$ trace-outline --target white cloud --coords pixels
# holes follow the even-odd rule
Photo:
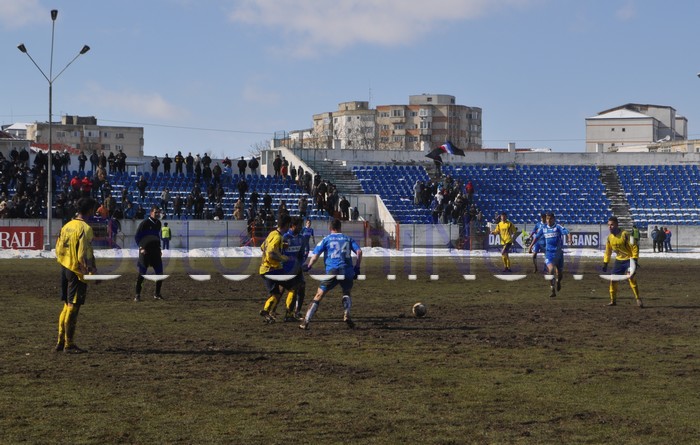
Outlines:
[[[626,21],[633,19],[636,15],[636,6],[634,0],[627,0],[616,12],[616,16],[619,20]]]
[[[157,92],[139,92],[126,90],[122,91],[110,91],[96,84],[91,84],[88,89],[87,98],[93,105],[108,108],[112,108],[128,112],[138,117],[151,118],[165,120],[180,120],[185,119],[190,115],[187,111],[170,103]]]
[[[41,6],[38,0],[0,0],[0,24],[3,28],[12,29],[20,28],[28,24],[36,23],[43,20],[49,22],[50,18],[49,10]]]
[[[319,52],[339,50],[360,43],[389,46],[404,45],[421,38],[441,25],[474,19],[507,7],[524,7],[538,0],[435,0],[428,2],[421,0],[337,0],[330,2],[321,2],[317,0],[242,0],[229,15],[230,21],[268,28],[285,35],[292,51],[298,55],[311,55]]]

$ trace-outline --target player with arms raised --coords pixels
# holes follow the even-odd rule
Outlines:
[[[357,243],[350,237],[341,233],[341,221],[335,218],[330,225],[330,234],[317,244],[313,251],[308,263],[304,266],[304,270],[308,271],[323,253],[326,273],[333,276],[326,280],[322,281],[313,300],[308,307],[305,317],[300,326],[301,329],[309,329],[309,324],[325,294],[339,284],[343,292],[342,302],[344,309],[344,320],[351,329],[355,326],[351,318],[351,308],[352,304],[351,293],[354,278],[359,275],[362,256],[362,251]],[[357,260],[353,268],[352,255],[353,251],[357,256]]]
[[[644,308],[643,303],[640,297],[636,277],[637,264],[639,256],[639,249],[638,245],[634,243],[634,239],[625,231],[620,229],[617,217],[613,216],[608,219],[608,225],[610,232],[607,239],[604,257],[603,271],[607,273],[608,264],[613,252],[615,253],[615,261],[612,272],[613,275],[625,275],[629,269],[629,276],[628,280],[636,301],[637,307]],[[610,284],[610,301],[607,306],[615,306],[618,287],[618,282],[611,279]]]

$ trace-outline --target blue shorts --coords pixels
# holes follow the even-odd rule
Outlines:
[[[349,295],[353,286],[354,277],[352,272],[346,273],[343,280],[338,280],[336,276],[340,272],[334,269],[326,272],[330,275],[334,275],[333,277],[326,280],[321,281],[319,288],[325,292],[327,292],[331,290],[340,284],[342,290],[344,295]]]
[[[533,246],[532,251],[533,253],[537,253],[544,252],[545,250],[545,245],[538,242]]]
[[[329,291],[336,287],[339,283],[344,295],[349,295],[353,286],[353,278],[346,278],[343,280],[339,280],[335,277],[328,280],[325,280],[321,282],[319,287],[324,291],[324,293]]]
[[[630,266],[630,259],[622,261],[618,260],[615,260],[612,271],[613,276],[614,275],[624,275],[628,273]]]
[[[564,265],[564,259],[563,252],[555,252],[551,253],[547,252],[545,255],[545,263],[547,266],[552,265],[556,267],[561,271]]]

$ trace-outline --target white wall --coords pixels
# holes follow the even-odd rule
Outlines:
[[[451,245],[455,247],[459,234],[457,225],[405,224],[396,224],[392,219],[381,224],[358,222],[343,222],[343,232],[353,236],[362,247],[374,245],[384,247],[395,248],[398,240],[401,249],[433,247],[438,248],[446,248]],[[185,221],[165,220],[172,229],[171,249],[186,249],[240,247],[241,236],[246,234],[246,222],[229,220],[221,221],[199,221],[195,220]],[[672,233],[672,248],[700,248],[700,226],[680,225],[668,225]],[[122,224],[122,232],[118,238],[118,244],[125,248],[135,248],[133,236],[140,221],[124,220]],[[571,232],[599,233],[600,248],[603,249],[608,230],[606,225],[566,225]],[[22,226],[29,227],[45,227],[46,220],[32,219],[0,219],[0,227]],[[329,233],[328,221],[312,221],[317,241]],[[53,245],[61,227],[61,221],[57,219],[52,221]],[[651,239],[642,237],[640,244],[641,249],[651,249]],[[518,225],[518,231],[526,230],[530,232],[534,226],[534,225]]]
[[[443,161],[447,164],[512,164],[535,165],[605,165],[609,166],[622,165],[654,165],[677,164],[700,164],[700,153],[568,153],[540,152],[515,152],[478,150],[465,152],[465,156],[442,155]],[[293,150],[297,157],[302,160],[315,160],[331,159],[343,161],[349,166],[358,165],[376,165],[392,163],[418,163],[432,168],[433,161],[425,157],[427,153],[423,151],[361,150],[306,150]],[[285,153],[292,150],[284,149]]]

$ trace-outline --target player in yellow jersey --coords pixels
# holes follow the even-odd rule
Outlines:
[[[84,221],[95,213],[96,201],[91,198],[83,198],[78,201],[78,216],[63,226],[56,244],[56,258],[61,266],[62,278],[62,299],[64,303],[59,319],[58,330],[58,339],[55,351],[63,351],[67,353],[79,353],[86,352],[74,343],[75,332],[79,310],[86,297],[87,283],[83,275],[96,273],[95,260],[92,245],[93,229]]]
[[[511,272],[511,265],[509,255],[514,240],[513,237],[516,231],[516,228],[512,222],[508,221],[506,212],[502,212],[500,216],[500,220],[491,234],[498,234],[500,238],[503,247],[501,251],[502,259],[504,266],[504,272]]]
[[[291,273],[285,270],[284,265],[289,259],[284,253],[284,248],[283,235],[289,230],[291,222],[291,218],[288,214],[280,215],[276,229],[271,232],[261,246],[262,254],[262,259],[259,272],[264,281],[268,297],[260,314],[266,322],[270,323],[276,320],[275,310],[282,294],[282,290],[286,289],[291,291],[296,289],[301,281],[301,277],[296,273]],[[284,282],[274,278],[275,275],[289,275],[294,277]]]
[[[644,308],[643,303],[640,297],[636,277],[639,248],[629,233],[619,228],[617,217],[611,216],[608,221],[608,225],[610,232],[607,239],[604,257],[603,271],[607,272],[608,266],[612,253],[615,252],[615,261],[612,272],[613,275],[625,275],[629,272],[629,283],[635,298],[638,308]],[[607,306],[615,306],[616,302],[618,286],[618,282],[614,280],[610,280],[610,301]]]

